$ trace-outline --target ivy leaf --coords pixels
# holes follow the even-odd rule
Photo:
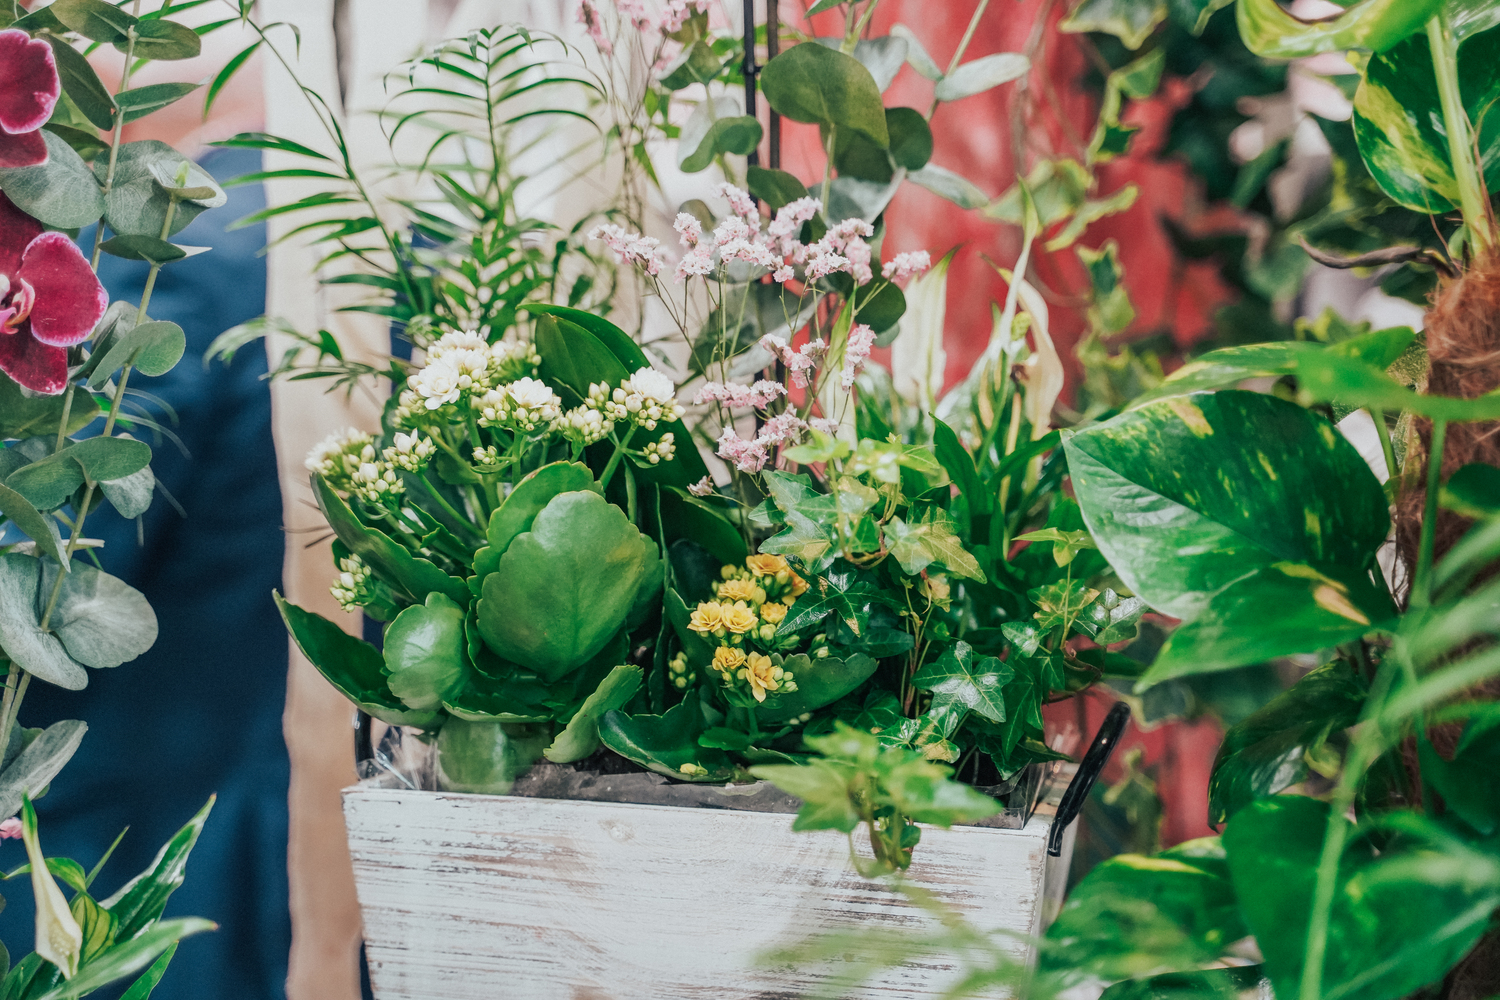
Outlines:
[[[870,602],[879,596],[879,592],[866,581],[846,562],[838,569],[818,576],[810,585],[808,591],[799,598],[777,630],[780,635],[788,635],[804,630],[832,614],[836,617],[857,636],[863,635]],[[763,546],[761,551],[769,551]]]
[[[1166,0],[1083,0],[1059,26],[1060,30],[1070,33],[1102,32],[1114,35],[1130,50],[1139,49],[1156,27],[1166,18],[1168,11]]]
[[[1045,635],[1034,622],[1014,621],[1001,624],[1001,630],[1006,639],[1013,644],[1022,655],[1028,657],[1034,655]]]
[[[955,530],[957,523],[943,508],[928,507],[910,524],[894,517],[886,526],[886,536],[891,552],[906,573],[916,576],[934,562],[940,563],[955,575],[983,582],[986,578],[975,557],[965,549]]]
[[[1004,685],[1014,677],[1014,667],[992,656],[977,656],[969,643],[959,641],[934,662],[924,665],[911,679],[915,687],[933,692],[933,708],[956,704],[994,722],[1003,722],[1007,716],[1002,690]]]
[[[793,824],[793,829],[799,831],[826,829],[849,833],[860,823],[860,816],[849,793],[851,780],[857,775],[857,768],[852,764],[815,757],[802,765],[763,765],[750,768],[750,773],[760,779],[770,781],[780,789],[801,799],[803,803]]]
[[[796,509],[784,510],[786,529],[764,542],[759,548],[762,553],[790,556],[797,559],[813,571],[826,567],[836,555],[833,550],[835,538],[833,526],[815,521]]]
[[[1039,608],[1034,615],[1042,632],[1048,632],[1060,625],[1070,627],[1088,605],[1099,596],[1098,592],[1088,587],[1084,582],[1075,580],[1064,580],[1028,591],[1028,596]]]
[[[1138,622],[1148,608],[1140,598],[1123,598],[1111,589],[1106,589],[1100,596],[1085,608],[1074,624],[1077,629],[1101,646],[1105,646],[1134,639],[1138,632]]]

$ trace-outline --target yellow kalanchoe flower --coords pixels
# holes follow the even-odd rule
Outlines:
[[[795,573],[790,573],[790,585],[789,596],[793,598],[799,597],[808,590],[808,585],[807,581]]]
[[[688,629],[704,634],[709,634],[724,627],[724,617],[725,607],[718,602],[701,602],[691,615]]]
[[[754,603],[759,603],[765,600],[765,591],[755,585],[752,581],[741,579],[732,579],[718,585],[717,594],[718,599],[725,602],[742,601]]]
[[[767,602],[759,608],[761,619],[769,624],[778,625],[785,619],[788,612],[787,605],[775,602]]]
[[[742,601],[737,601],[732,605],[721,605],[723,624],[731,633],[742,634],[759,625],[759,619],[755,612]]]
[[[779,555],[763,554],[749,555],[745,561],[746,567],[757,575],[766,576],[775,576],[779,573],[790,568],[785,559]]]
[[[775,691],[779,689],[783,670],[774,664],[770,657],[759,653],[750,653],[745,665],[740,672],[750,685],[752,694],[757,702],[764,702],[767,691]]]
[[[744,664],[747,658],[745,652],[739,648],[728,646],[721,646],[715,650],[711,665],[722,673],[731,675]]]

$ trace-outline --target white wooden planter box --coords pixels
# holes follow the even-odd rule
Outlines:
[[[832,831],[793,833],[789,814],[656,805],[415,791],[366,782],[344,791],[344,806],[374,994],[378,1000],[788,1000],[816,988],[816,970],[758,966],[757,955],[821,932],[871,926],[928,926],[931,919],[901,896],[851,870],[846,838]],[[1070,828],[1061,858],[1049,859],[1045,850],[1054,810],[1045,801],[1022,829],[925,828],[908,878],[963,912],[975,926],[1037,935],[1061,902],[1073,842]],[[961,974],[954,966],[937,960],[893,970],[854,996],[887,999],[937,997]],[[1029,958],[1027,946],[1017,939],[1016,955]]]

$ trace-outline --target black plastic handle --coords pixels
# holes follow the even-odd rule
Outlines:
[[[364,762],[375,758],[375,750],[373,744],[372,717],[361,710],[357,710],[353,720],[355,765],[357,771]]]
[[[1115,703],[1103,722],[1061,800],[1049,837],[1048,854],[1054,857],[1060,856],[1065,830],[1077,817],[1092,788],[1108,762],[1130,717],[1130,707],[1122,701]]]

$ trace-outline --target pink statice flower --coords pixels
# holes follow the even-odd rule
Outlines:
[[[785,256],[791,256],[799,245],[797,238],[800,233],[802,225],[812,219],[822,209],[821,200],[810,197],[805,197],[789,203],[780,209],[766,231],[771,238],[780,242],[780,252]]]
[[[761,428],[757,441],[767,445],[781,444],[798,441],[808,425],[793,412],[786,412],[769,418]]]
[[[658,239],[629,232],[617,225],[603,224],[595,227],[587,234],[590,240],[602,240],[616,256],[617,260],[630,262],[640,266],[653,276],[659,274],[664,262],[661,256]]]
[[[577,17],[578,22],[584,25],[587,33],[601,54],[607,57],[613,55],[613,44],[606,32],[601,11],[593,0],[581,0]]]
[[[19,839],[22,837],[23,827],[22,821],[15,816],[0,822],[0,839]]]
[[[688,490],[693,496],[704,497],[713,495],[715,491],[714,485],[710,477],[705,475],[698,482],[688,485]]]
[[[848,258],[837,253],[824,240],[808,247],[805,271],[808,280],[813,281],[837,272],[850,270],[850,262]]]
[[[827,344],[820,339],[812,340],[799,349],[793,350],[785,339],[775,335],[766,335],[759,342],[760,346],[771,353],[787,367],[793,386],[797,388],[806,388],[810,380],[810,374],[826,352]]]
[[[616,7],[622,17],[629,21],[634,28],[639,31],[644,31],[650,28],[653,22],[645,9],[643,0],[615,0]]]
[[[836,436],[839,432],[841,428],[840,422],[831,418],[821,417],[814,417],[807,423],[810,429],[832,436]]]
[[[707,10],[709,5],[709,0],[667,0],[663,10],[663,19],[662,30],[667,34],[675,33],[681,29],[693,12],[703,12]]]
[[[850,332],[845,351],[841,376],[841,385],[846,390],[851,389],[858,374],[862,371],[874,345],[875,335],[872,329],[866,324],[858,324]]]
[[[779,283],[784,283],[794,278],[795,274],[795,270],[791,265],[783,264],[774,270],[772,276],[775,281]]]
[[[758,241],[735,239],[719,248],[721,261],[741,260],[769,270],[777,268],[782,263],[767,246]]]
[[[39,128],[50,118],[61,93],[60,80],[51,46],[43,39],[34,39],[25,31],[17,29],[0,30],[0,168],[16,168],[46,164],[49,152]]]
[[[62,232],[44,232],[41,224],[20,210],[0,192],[0,369],[26,389],[53,396],[63,392],[68,382],[67,348],[87,339],[108,306],[108,296],[76,244]]]
[[[768,459],[767,447],[757,439],[743,439],[730,427],[725,427],[718,440],[717,454],[722,459],[733,464],[739,471],[752,473],[759,472],[763,469]]]
[[[889,280],[904,279],[925,271],[931,267],[930,254],[925,250],[898,254],[883,266],[882,275]]]
[[[733,383],[708,382],[696,394],[695,403],[721,402],[732,408],[746,408],[763,409],[776,399],[786,394],[787,390],[782,384],[769,380],[760,380],[749,386]]]
[[[757,233],[742,219],[735,216],[728,216],[716,228],[713,233],[713,239],[715,246],[722,247],[736,241],[748,241],[753,239]]]
[[[705,244],[701,244],[688,251],[679,262],[675,272],[676,283],[680,284],[684,282],[691,276],[701,276],[709,274],[713,270],[712,253],[712,248]]]
[[[728,200],[732,211],[755,230],[759,230],[761,220],[755,199],[746,192],[729,183],[721,183],[714,191]]]
[[[696,217],[686,212],[680,212],[675,218],[673,228],[678,233],[681,245],[688,250],[697,246],[702,237],[702,225]]]

